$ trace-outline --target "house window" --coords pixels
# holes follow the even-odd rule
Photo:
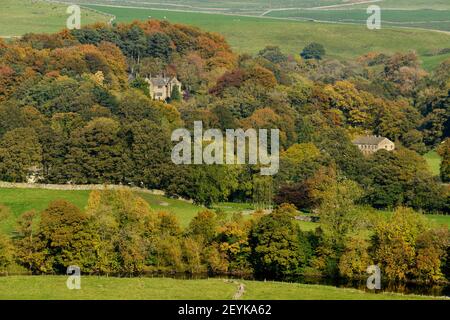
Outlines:
[[[162,89],[164,87],[162,86],[158,86],[158,89]]]

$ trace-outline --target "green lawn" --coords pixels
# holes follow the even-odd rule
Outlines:
[[[205,299],[217,299],[230,300],[237,290],[239,281],[235,281],[219,279],[197,280],[179,280],[167,278],[126,278],[81,276],[81,290],[69,290],[66,286],[67,276],[8,276],[0,278],[0,300],[15,299],[75,300],[80,299],[137,299],[160,300],[171,299],[175,300],[182,299],[194,300]],[[306,300],[329,300],[338,299],[351,300],[360,299],[364,300],[413,299],[429,299],[433,297],[381,293],[375,294],[352,289],[342,289],[329,286],[271,282],[243,281],[245,288],[245,292],[242,298],[251,300],[272,299]]]
[[[428,57],[424,55],[430,52],[438,51],[449,46],[450,42],[450,35],[442,33],[421,30],[393,28],[387,27],[380,30],[368,30],[365,26],[340,24],[293,21],[254,17],[199,13],[178,12],[174,11],[100,6],[87,6],[117,16],[117,22],[129,22],[134,20],[159,19],[164,19],[174,23],[180,23],[197,26],[207,31],[214,31],[223,34],[235,50],[239,52],[256,53],[267,45],[276,45],[281,47],[286,53],[298,55],[306,44],[314,41],[324,44],[329,57],[344,59],[355,58],[370,51],[378,51],[386,53],[403,52],[414,50],[420,55],[426,68],[433,68],[447,56]]]
[[[38,32],[44,33],[56,32],[66,27],[66,21],[69,16],[66,12],[68,5],[49,3],[43,1],[21,0],[1,0],[0,23],[0,37],[18,36],[31,32],[39,33]],[[91,24],[97,21],[101,21],[106,22],[110,20],[110,17],[87,10],[82,10],[81,25]]]
[[[430,151],[424,155],[424,157],[427,162],[430,169],[433,174],[433,175],[438,176],[440,175],[440,170],[441,158],[436,151],[432,150],[434,151]]]

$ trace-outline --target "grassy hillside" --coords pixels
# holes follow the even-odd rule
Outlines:
[[[441,33],[420,30],[387,28],[370,31],[364,26],[293,21],[264,18],[209,14],[129,8],[122,8],[95,6],[88,6],[117,16],[117,22],[127,22],[138,19],[145,20],[150,18],[165,19],[171,22],[188,24],[197,26],[205,30],[218,32],[224,35],[234,49],[240,52],[256,53],[267,45],[276,45],[281,47],[283,51],[292,54],[298,54],[309,43],[315,41],[324,44],[329,57],[347,59],[357,57],[371,51],[378,51],[388,53],[392,53],[400,51],[404,52],[414,50],[421,55],[426,67],[433,68],[447,56],[425,57],[429,52],[438,51],[449,46],[450,40],[450,35]]]
[[[63,191],[55,190],[33,189],[8,189],[0,188],[0,203],[10,208],[12,213],[10,217],[0,223],[0,232],[10,232],[14,229],[17,217],[23,213],[32,210],[41,211],[45,209],[51,201],[58,199],[63,199],[69,201],[82,209],[86,206],[89,194],[89,191]]]
[[[308,8],[321,6],[338,5],[347,3],[347,0],[248,0],[244,1],[240,0],[179,0],[159,1],[137,0],[114,0],[113,5],[156,8],[212,12],[235,13],[241,13],[258,15],[269,9],[286,8]],[[109,0],[62,0],[65,2],[70,2],[82,4],[103,4],[110,5],[113,3]]]
[[[440,174],[440,170],[441,158],[437,152],[435,151],[430,151],[424,155],[424,157],[427,162],[430,169],[435,176],[439,176]]]
[[[391,10],[382,10],[382,27],[385,26],[411,27],[431,29],[446,31],[450,31],[450,10],[397,10],[393,9]],[[299,19],[307,20],[309,19],[321,21],[352,23],[365,24],[369,16],[364,9],[349,9],[341,10],[293,10],[273,11],[267,14],[267,16],[282,18]]]
[[[227,12],[252,13],[256,14],[269,9],[290,8],[313,8],[327,6],[337,6],[341,5],[343,8],[350,7],[366,7],[370,4],[365,3],[358,5],[358,2],[365,2],[369,0],[272,0],[248,0],[244,1],[240,0],[177,0],[159,1],[137,0],[114,0],[114,5],[131,6],[188,10],[199,10]],[[380,0],[376,4],[385,8],[418,9],[435,9],[437,10],[450,9],[450,3],[446,0]],[[112,0],[61,0],[67,2],[86,4],[103,4],[110,5]]]
[[[0,203],[10,208],[12,212],[12,216],[0,223],[0,232],[4,232],[9,233],[14,230],[17,217],[23,213],[30,210],[43,211],[52,200],[63,199],[69,201],[77,206],[81,209],[84,209],[87,203],[90,191],[69,191],[38,189],[20,189],[0,188]],[[205,208],[187,202],[158,195],[154,195],[146,193],[140,193],[140,196],[144,198],[150,205],[152,209],[156,211],[165,210],[174,213],[178,218],[182,226],[186,227],[192,219],[197,213]],[[214,209],[220,209],[228,214],[239,212],[247,213],[252,210],[251,204],[231,203],[220,203],[214,206]],[[450,226],[450,215],[428,215],[429,219],[433,220],[440,224],[444,224]],[[318,223],[299,221],[298,222],[302,230],[307,231],[315,230],[319,225]],[[388,214],[388,212],[380,211],[380,214],[384,213]]]
[[[383,8],[390,8],[413,9],[427,9],[442,10],[446,10],[450,9],[450,2],[447,0],[383,0],[377,4]],[[367,5],[359,5],[359,7],[367,7]],[[358,5],[355,6],[358,7]]]
[[[267,45],[278,45],[287,53],[298,54],[306,44],[315,41],[325,44],[329,57],[345,59],[357,57],[370,51],[379,51],[387,53],[415,50],[421,55],[425,68],[431,69],[450,56],[450,55],[427,56],[431,52],[437,52],[449,46],[450,35],[428,32],[420,30],[399,29],[387,27],[376,31],[370,31],[364,26],[280,20],[276,19],[175,11],[99,6],[89,5],[85,8],[92,8],[117,16],[117,22],[128,22],[136,19],[145,20],[149,18],[166,19],[172,22],[183,23],[197,26],[206,30],[222,33],[236,51],[242,52],[255,53]],[[54,32],[64,28],[68,16],[65,11],[67,7],[59,4],[28,0],[4,0],[3,8],[0,14],[0,36],[15,36],[30,32]],[[392,19],[400,24],[420,19],[426,14],[429,21],[441,21],[449,11],[440,12],[421,10],[412,15],[398,10],[386,14],[386,18]],[[344,3],[340,0],[324,0],[318,1],[306,0],[286,1],[277,2],[272,1],[272,8],[289,7],[306,7]],[[108,21],[110,17],[84,9],[82,13],[82,26],[97,21]],[[172,6],[165,6],[174,10],[189,10],[179,4],[191,6],[190,10],[205,6],[205,2],[193,0],[171,2]],[[307,18],[341,19],[346,11],[331,14],[336,16],[329,17],[331,10],[309,11]],[[218,12],[222,10],[209,10],[215,6],[227,9],[242,6],[242,1],[214,1],[208,2],[209,11]],[[439,28],[443,30],[450,30],[450,22],[428,22],[419,24],[424,28]],[[254,7],[265,10],[270,7],[270,1],[255,0],[244,3],[249,8]],[[268,15],[280,16],[296,14],[296,10],[274,11]],[[139,6],[140,3],[121,0],[115,4]],[[352,18],[359,20],[363,10],[352,10]],[[107,3],[102,0],[95,1],[77,1],[81,3]],[[259,15],[253,11],[244,14]],[[406,2],[399,4],[406,9]],[[420,0],[413,2],[420,5]],[[444,4],[438,8],[445,8]]]
[[[69,201],[83,210],[87,204],[90,191],[69,191],[38,189],[20,189],[0,188],[0,203],[10,208],[12,212],[12,216],[0,223],[0,232],[4,232],[9,233],[14,230],[17,217],[23,213],[30,210],[35,210],[39,212],[45,209],[52,200],[63,199]],[[162,210],[169,211],[177,215],[180,223],[183,227],[187,226],[193,217],[195,217],[199,211],[206,209],[204,208],[187,202],[158,195],[154,195],[146,193],[140,193],[139,195],[148,202],[153,210],[158,211]],[[240,203],[231,203],[225,202],[214,205],[214,209],[219,209],[227,214],[242,212],[247,213],[253,209],[252,204]],[[301,228],[306,231],[313,230],[319,225],[315,223],[299,221]]]
[[[17,217],[23,213],[30,210],[35,210],[39,212],[45,209],[52,200],[63,199],[69,201],[83,210],[87,204],[90,191],[80,190],[74,191],[39,189],[24,189],[0,188],[0,203],[10,208],[13,215],[4,221],[0,222],[0,232],[11,232],[14,228]],[[138,194],[148,202],[153,210],[158,211],[164,210],[169,211],[177,215],[180,223],[185,228],[194,216],[200,211],[206,208],[199,206],[181,200],[173,199],[162,196],[145,193]],[[220,209],[228,214],[239,212],[252,210],[251,204],[227,203],[220,203],[214,206],[214,209]]]
[[[17,217],[24,212],[31,210],[41,211],[46,208],[51,201],[59,199],[63,199],[69,201],[82,209],[86,207],[90,191],[69,191],[38,189],[14,189],[2,188],[0,191],[0,203],[10,208],[12,212],[12,216],[0,223],[0,231],[9,232],[13,230]],[[150,205],[153,210],[165,210],[170,211],[176,214],[182,226],[187,226],[191,220],[202,208],[187,202],[145,193],[140,194]]]
[[[81,276],[81,290],[68,290],[66,286],[67,277],[63,276],[9,276],[0,278],[0,300],[11,299],[41,299],[50,300],[59,299],[63,300],[90,299],[146,299],[150,300],[161,299],[185,299],[189,300],[212,299],[231,300],[237,290],[238,282],[234,281],[217,279],[199,280],[180,280],[165,278],[125,278]],[[242,298],[250,300],[271,299],[306,300],[332,300],[336,299],[351,300],[359,299],[364,300],[431,299],[431,297],[383,293],[375,294],[352,289],[342,289],[329,286],[271,282],[243,281],[245,288],[245,292]]]
[[[67,6],[62,4],[50,3],[43,1],[21,0],[1,0],[0,23],[0,37],[18,36],[28,32],[43,33],[49,33],[58,31],[66,27],[66,21],[69,16],[66,12]],[[109,21],[110,17],[88,10],[82,10],[81,25],[91,24],[97,21],[101,21],[105,22]]]

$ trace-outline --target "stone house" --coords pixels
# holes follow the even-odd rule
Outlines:
[[[155,100],[160,100],[165,101],[166,99],[171,97],[172,91],[175,86],[177,86],[181,97],[182,93],[181,87],[182,83],[175,77],[156,76],[158,77],[151,77],[144,80],[149,84],[149,88],[150,96]]]
[[[391,141],[385,137],[377,136],[364,136],[356,138],[352,143],[359,148],[363,154],[371,154],[382,149],[389,151],[393,151],[395,148],[395,144]]]

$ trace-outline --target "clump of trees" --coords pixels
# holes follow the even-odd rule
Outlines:
[[[325,59],[323,45],[311,43],[303,51],[303,59],[285,54],[276,45],[263,48],[256,56],[234,54],[222,36],[190,27],[152,20],[111,26],[99,24],[51,35],[30,34],[0,47],[0,180],[24,183],[32,176],[45,183],[107,183],[132,185],[163,190],[170,195],[186,197],[207,206],[219,201],[252,201],[268,208],[274,203],[292,203],[302,210],[318,210],[322,200],[317,195],[317,186],[332,171],[331,177],[343,177],[358,184],[364,194],[358,202],[377,208],[411,207],[429,212],[449,212],[448,191],[441,183],[447,181],[448,135],[449,63],[444,61],[432,74],[424,72],[415,53],[399,53],[392,55],[371,52],[355,61],[345,62]],[[171,133],[175,128],[188,127],[201,120],[205,128],[280,129],[280,173],[269,181],[260,180],[258,166],[175,166],[171,161]],[[183,84],[183,96],[175,87],[169,104],[151,100],[144,77],[157,74],[176,75]],[[381,152],[366,158],[352,143],[353,137],[366,134],[382,135],[396,142],[397,150],[391,153]],[[441,179],[433,177],[419,155],[437,147],[442,157]]]
[[[443,268],[446,262],[449,243],[449,233],[448,228],[444,227],[438,228],[430,228],[425,218],[421,215],[408,208],[399,208],[388,220],[379,222],[375,227],[375,232],[372,238],[372,246],[370,249],[373,254],[373,258],[375,263],[379,264],[388,278],[398,280],[403,280],[412,278],[429,281],[435,281],[443,278]]]
[[[438,150],[438,154],[441,156],[442,160],[440,167],[440,174],[442,181],[447,183],[450,182],[450,138],[448,138],[439,146]]]
[[[361,192],[355,183],[344,179],[335,183],[329,188],[320,190],[322,200],[320,208],[321,224],[315,231],[306,232],[301,230],[295,218],[298,213],[294,205],[282,204],[266,215],[259,210],[246,219],[240,213],[227,216],[221,211],[201,210],[185,229],[181,228],[176,216],[166,211],[154,212],[146,201],[129,191],[92,191],[85,211],[64,200],[52,201],[43,212],[25,212],[20,216],[12,239],[5,235],[0,235],[0,271],[8,270],[15,263],[35,274],[64,274],[68,266],[77,264],[85,274],[108,274],[137,275],[147,272],[177,272],[223,274],[252,274],[259,278],[284,279],[291,276],[318,274],[324,276],[339,276],[349,278],[365,277],[367,266],[374,264],[380,266],[384,278],[394,280],[415,280],[435,282],[448,278],[448,250],[450,246],[450,235],[447,227],[440,227],[433,225],[419,213],[401,206],[390,216],[383,217],[355,204]],[[6,207],[1,207],[3,217],[8,215]]]
[[[310,44],[298,56],[290,56],[273,46],[265,47],[254,56],[234,54],[222,36],[190,27],[152,20],[112,26],[96,25],[50,35],[29,34],[20,39],[0,44],[0,181],[25,182],[32,176],[45,183],[114,183],[164,190],[168,195],[189,198],[208,207],[219,201],[253,202],[262,209],[278,206],[272,214],[245,220],[238,216],[226,221],[218,214],[207,210],[198,215],[187,230],[182,230],[174,216],[165,212],[153,212],[139,197],[118,193],[92,193],[88,209],[83,211],[65,202],[54,202],[42,213],[28,212],[21,217],[13,244],[7,237],[0,238],[0,267],[14,260],[33,272],[61,272],[70,261],[93,273],[137,273],[149,270],[232,272],[250,272],[278,277],[301,272],[354,277],[362,273],[368,262],[382,264],[391,278],[436,280],[449,269],[444,256],[446,244],[435,239],[446,239],[445,232],[423,224],[403,206],[427,213],[450,213],[449,181],[450,61],[444,61],[432,72],[424,72],[414,52],[391,54],[371,52],[353,61],[338,61],[327,58],[322,44]],[[171,160],[171,131],[182,127],[191,128],[194,121],[202,121],[205,128],[280,129],[280,171],[275,177],[261,178],[258,165],[174,165]],[[183,84],[183,96],[176,89],[169,104],[150,99],[144,77],[158,74],[177,76]],[[385,136],[397,144],[394,152],[381,151],[366,157],[351,142],[356,136],[369,134]],[[313,233],[300,232],[293,221],[294,209],[285,203],[294,204],[298,209],[316,213],[322,220],[321,229]],[[373,209],[399,209],[395,217],[405,229],[400,232],[366,218]],[[442,158],[439,177],[433,177],[421,155],[435,148]],[[409,271],[396,266],[389,255],[396,254],[396,250],[404,250],[402,258]],[[362,238],[359,233],[375,224],[374,239]],[[408,238],[399,249],[387,240],[391,237]],[[13,259],[11,246],[19,248]],[[409,218],[416,224],[402,223]]]
[[[325,49],[323,45],[319,43],[314,42],[307,45],[300,54],[302,58],[307,59],[316,59],[318,60],[322,59],[325,54]]]

